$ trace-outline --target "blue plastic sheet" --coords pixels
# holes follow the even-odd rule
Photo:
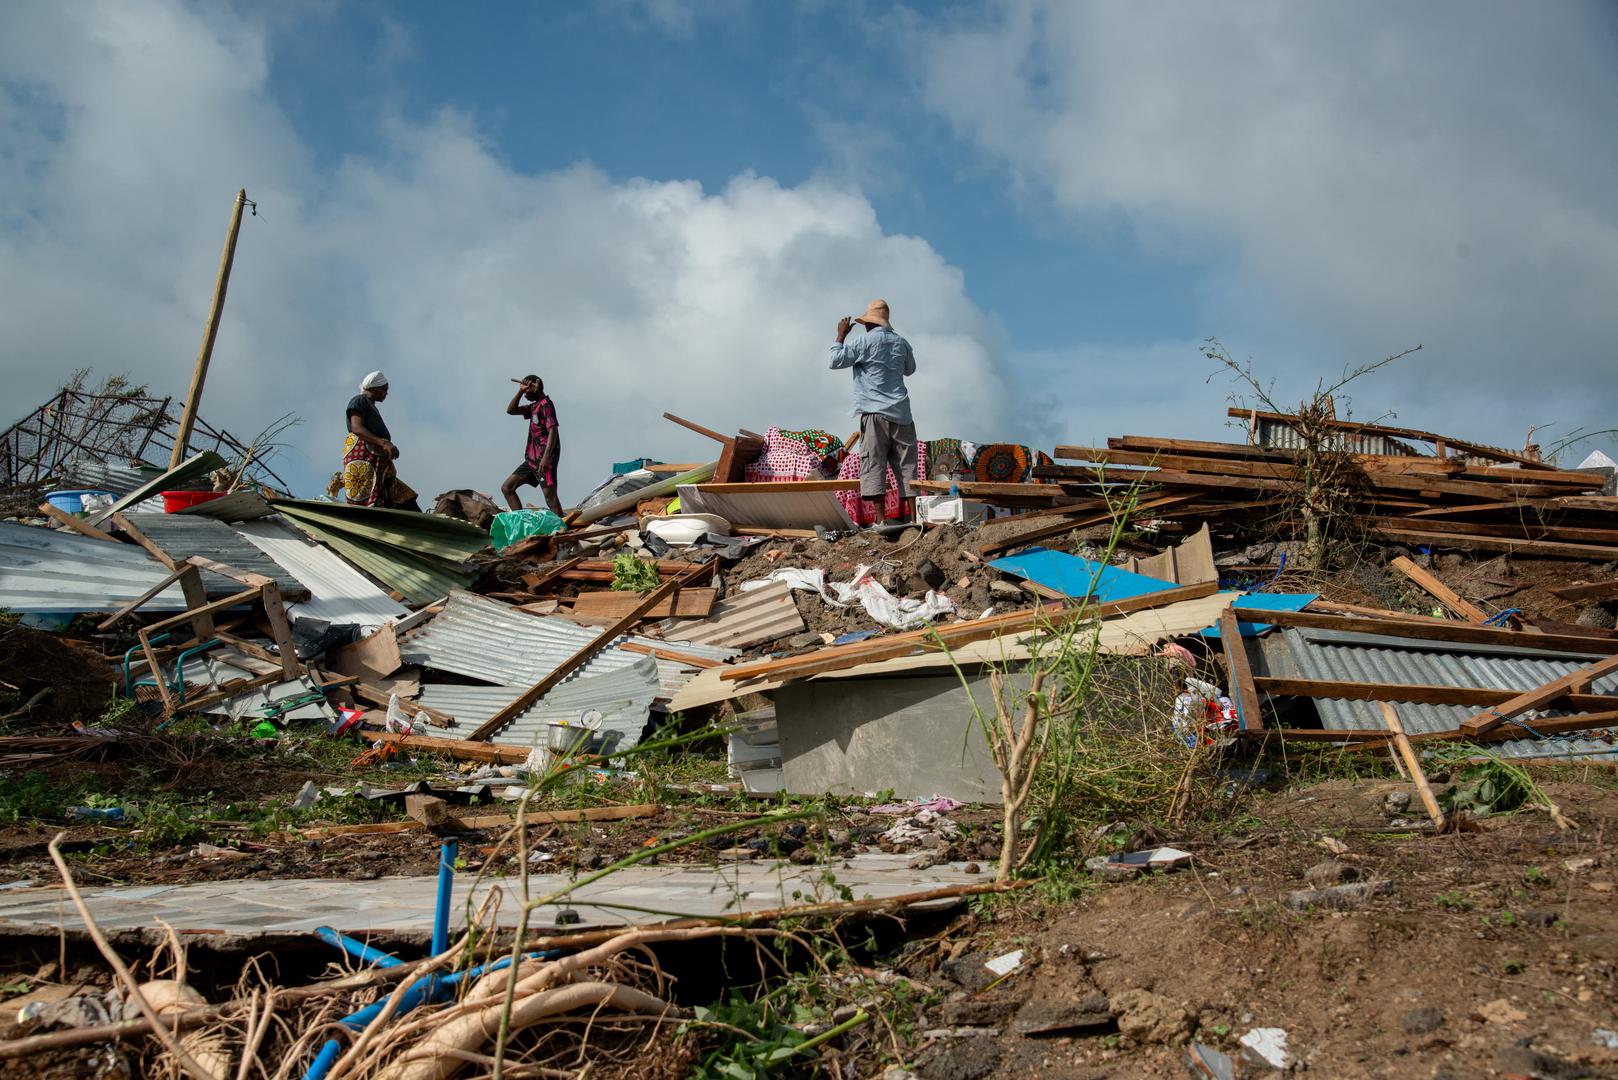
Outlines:
[[[1033,548],[1015,556],[993,560],[987,565],[1075,598],[1086,597],[1094,584],[1093,602],[1108,603],[1177,588],[1175,583],[1133,573],[1114,566],[1097,563],[1066,553],[1040,548]]]
[[[1318,598],[1318,594],[1250,593],[1236,598],[1231,607],[1237,609],[1284,611],[1299,611]],[[1238,627],[1242,637],[1255,637],[1273,628],[1268,624],[1244,621],[1239,618]],[[1219,639],[1220,633],[1217,625],[1199,632],[1204,638]]]

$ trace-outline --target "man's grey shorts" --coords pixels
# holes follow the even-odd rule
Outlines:
[[[910,498],[909,482],[915,480],[918,460],[916,430],[913,423],[899,423],[877,414],[862,413],[860,417],[861,497],[871,499],[882,498],[886,490],[886,467],[891,465],[897,481],[899,498]]]

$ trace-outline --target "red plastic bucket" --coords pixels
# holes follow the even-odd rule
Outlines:
[[[226,493],[209,491],[166,491],[160,493],[164,500],[164,513],[172,513],[222,497]]]

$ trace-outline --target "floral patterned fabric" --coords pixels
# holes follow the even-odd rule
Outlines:
[[[772,425],[765,433],[765,448],[758,458],[744,467],[743,477],[746,482],[778,482],[826,478],[843,445],[842,441],[826,432],[812,429],[784,431]]]
[[[353,505],[391,507],[409,503],[417,498],[416,492],[398,479],[394,462],[355,435],[351,433],[345,439],[341,479],[346,501]]]
[[[869,503],[861,497],[858,491],[836,491],[836,497],[855,524],[861,526],[875,524],[879,519],[871,511]],[[886,483],[882,517],[895,518],[900,516],[904,509],[898,493],[897,481],[890,465],[886,471]],[[838,471],[838,479],[859,479],[861,474],[860,453],[857,448],[845,456]],[[930,443],[917,442],[917,470],[919,476],[929,476],[929,461]]]
[[[1029,480],[1033,466],[1033,455],[1028,447],[1015,444],[988,444],[979,449],[973,469],[977,481],[987,483],[1021,483]]]

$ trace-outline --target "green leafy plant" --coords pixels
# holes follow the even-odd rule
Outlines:
[[[613,578],[610,586],[612,590],[621,591],[648,592],[657,588],[660,583],[660,576],[656,564],[638,558],[632,552],[624,551],[616,555],[613,562]]]

